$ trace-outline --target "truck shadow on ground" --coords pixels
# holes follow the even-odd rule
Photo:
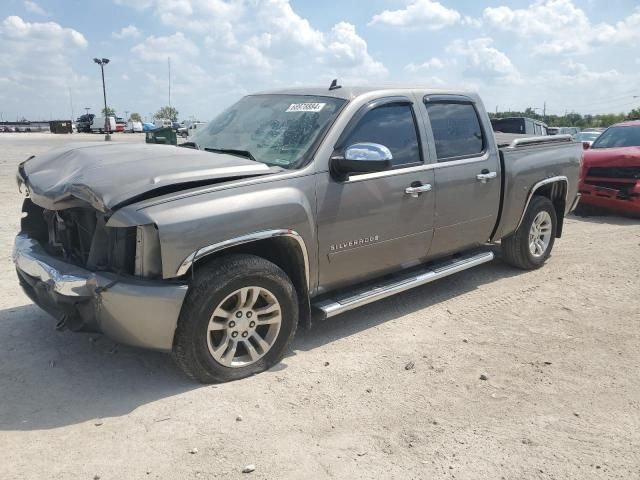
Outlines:
[[[0,311],[0,431],[49,429],[111,417],[126,415],[143,405],[203,387],[183,376],[173,363],[169,355],[119,346],[102,336],[54,331],[54,320],[33,305],[25,305]],[[412,312],[427,308],[502,278],[524,273],[505,265],[500,260],[470,270],[462,275],[455,275],[372,304],[323,322],[317,322],[310,330],[300,331],[288,356],[295,355],[294,351],[308,351],[376,326]],[[287,359],[273,369],[286,369]]]
[[[425,328],[428,321],[428,308],[475,290],[478,286],[488,284],[498,280],[527,273],[509,266],[500,259],[497,247],[496,254],[497,259],[489,263],[401,293],[345,313],[327,320],[315,322],[310,330],[301,331],[297,334],[293,349],[306,351],[314,349],[337,340],[377,326],[409,314],[426,309],[425,313]]]
[[[53,319],[32,304],[0,311],[0,430],[33,430],[54,428],[102,418],[126,415],[142,405],[200,387],[182,375],[173,363],[169,355],[118,346],[103,336],[55,331]]]

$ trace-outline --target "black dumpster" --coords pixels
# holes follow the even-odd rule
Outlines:
[[[165,128],[160,128],[149,131],[146,134],[146,143],[162,144],[177,145],[177,138],[176,131],[169,127]]]
[[[58,134],[67,134],[72,133],[72,122],[69,120],[62,121],[49,121],[49,128],[51,133]]]

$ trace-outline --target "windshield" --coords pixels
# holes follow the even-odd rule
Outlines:
[[[601,134],[591,147],[593,148],[608,148],[625,147],[640,146],[640,126],[620,126],[618,127],[611,127]]]
[[[299,168],[306,162],[324,133],[335,119],[345,100],[331,97],[294,95],[256,95],[245,97],[219,115],[205,127],[199,128],[193,139],[198,148],[203,150],[218,151],[228,150],[233,154],[241,154],[256,161],[289,169]]]
[[[581,132],[577,134],[577,139],[580,141],[594,141],[600,136],[600,132]]]

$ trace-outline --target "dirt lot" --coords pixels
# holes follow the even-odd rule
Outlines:
[[[52,319],[31,304],[18,288],[11,262],[11,245],[18,226],[21,199],[14,182],[16,164],[26,157],[65,142],[101,138],[87,135],[0,134],[0,235],[2,271],[0,283],[0,479],[258,478],[262,479],[369,478],[545,479],[640,478],[640,222],[613,217],[568,218],[564,237],[556,243],[553,256],[543,269],[525,274],[498,261],[341,316],[299,334],[292,350],[281,365],[266,373],[230,384],[202,387],[183,378],[168,356],[116,346],[103,337],[55,331]],[[141,136],[117,134],[115,141],[143,141]],[[253,474],[240,473],[249,464],[256,465]]]

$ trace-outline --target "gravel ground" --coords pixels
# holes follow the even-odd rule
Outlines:
[[[107,338],[55,331],[52,319],[31,304],[18,286],[10,259],[12,240],[18,228],[21,198],[14,181],[16,164],[26,157],[65,142],[101,138],[87,135],[0,134],[0,235],[2,271],[0,283],[0,479],[258,478],[262,479],[347,478],[567,479],[640,478],[640,280],[640,223],[616,217],[570,217],[547,265],[536,272],[520,272],[498,261],[353,311],[299,333],[292,351],[279,366],[253,378],[216,386],[200,386],[183,378],[167,355],[114,346]],[[144,141],[140,135],[115,134],[114,141]],[[255,472],[243,474],[242,469],[253,463]]]

